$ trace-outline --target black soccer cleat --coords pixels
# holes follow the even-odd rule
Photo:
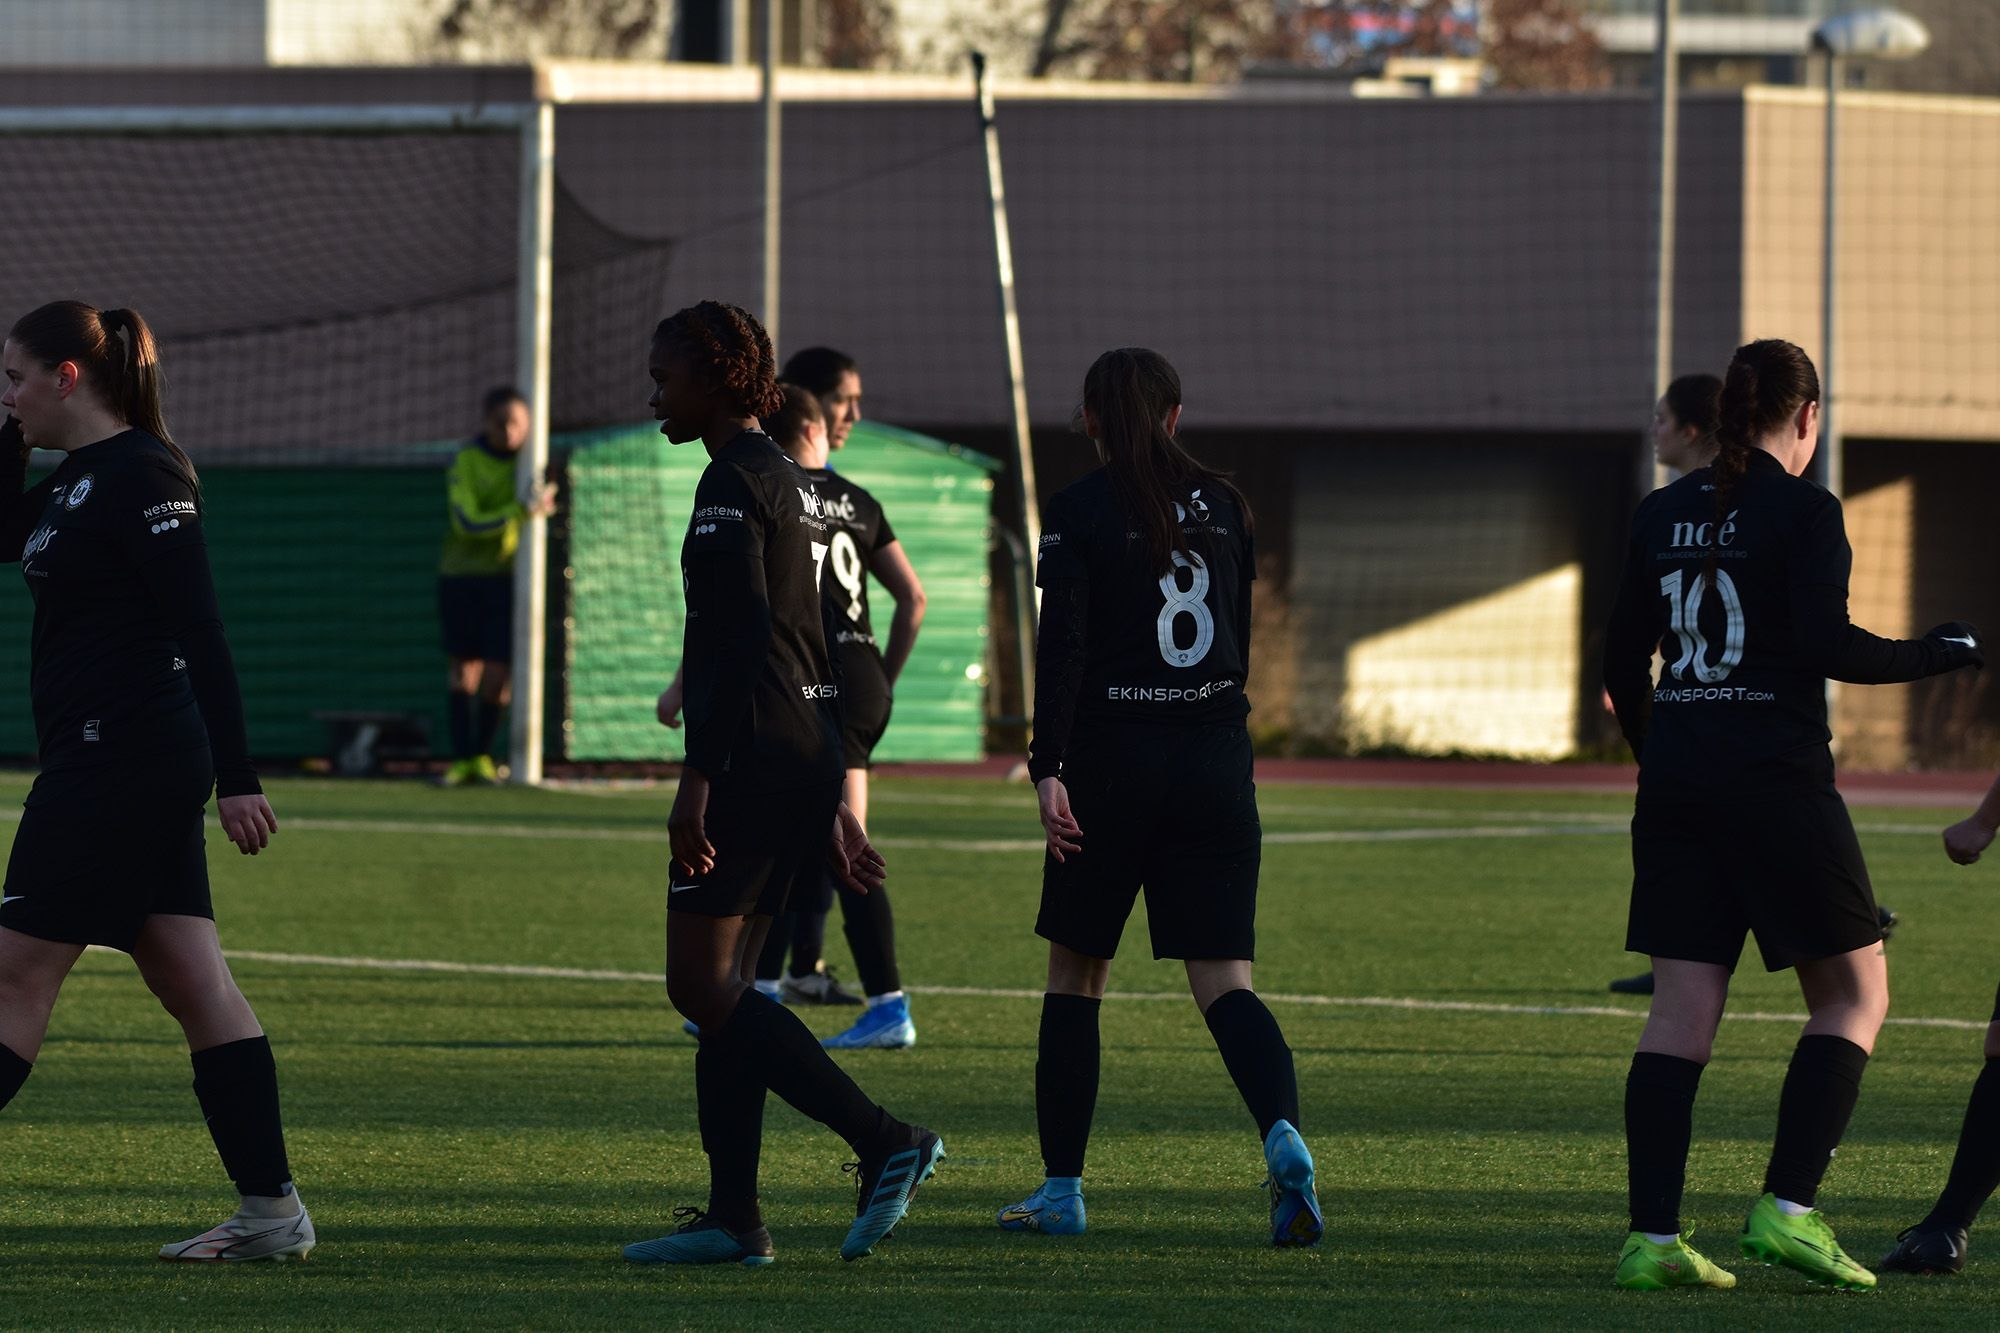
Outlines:
[[[1921,1223],[1901,1231],[1897,1244],[1876,1266],[1879,1270],[1918,1274],[1959,1274],[1964,1267],[1969,1245],[1966,1229]]]
[[[1645,995],[1651,996],[1655,989],[1654,973],[1649,972],[1631,977],[1616,979],[1609,984],[1610,992],[1620,994]]]

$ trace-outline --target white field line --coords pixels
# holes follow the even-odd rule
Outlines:
[[[464,963],[445,960],[375,958],[232,949],[224,951],[230,959],[278,964],[361,970],[625,983],[662,984],[659,973],[530,965]],[[1266,1002],[1325,1008],[1357,1008],[1541,1017],[1594,1017],[1644,1019],[1644,1010],[1611,1006],[1524,1005],[1374,996],[1338,996],[1258,992]],[[1044,995],[1041,989],[950,986],[910,986],[913,994],[982,999],[1039,1000]],[[1892,1016],[1886,1020],[1890,1025],[1972,1031],[1986,1029],[1987,1022],[1960,1019]],[[1726,1012],[1728,1020],[1799,1025],[1806,1021],[1806,1014],[1752,1012]],[[1187,1003],[1187,996],[1177,992],[1113,992],[1105,994],[1112,1000]]]

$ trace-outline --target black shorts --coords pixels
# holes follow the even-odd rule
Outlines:
[[[715,850],[715,865],[706,875],[690,877],[670,866],[668,910],[710,916],[779,915],[797,894],[803,902],[825,875],[831,831],[841,792],[838,781],[809,788],[753,795],[712,787],[705,818],[705,834]]]
[[[1251,960],[1254,956],[1256,895],[1262,847],[1250,739],[1242,726],[1178,726],[1141,723],[1091,726],[1077,736],[1065,760],[1064,778],[1084,849],[1061,862],[1046,853],[1038,935],[1092,958],[1112,958],[1138,893],[1144,890],[1154,958]]]
[[[1766,968],[1773,972],[1867,947],[1883,938],[1871,884],[1851,819],[1838,793],[1828,786],[1743,801],[1684,802],[1639,797],[1632,823],[1634,877],[1626,949],[1663,958],[1736,966],[1747,933],[1754,933]]]
[[[892,706],[892,691],[879,653],[872,646],[849,646],[841,650],[842,684],[841,689],[843,750],[847,769],[867,769],[871,767],[872,752],[888,727]]]
[[[214,782],[210,752],[204,748],[38,775],[25,801],[0,894],[0,927],[52,942],[109,946],[130,952],[149,915],[213,916],[204,846],[203,808]]]
[[[438,582],[438,607],[444,652],[452,659],[510,663],[513,655],[513,579],[509,576],[441,576]]]

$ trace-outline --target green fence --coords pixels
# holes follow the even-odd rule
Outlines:
[[[242,682],[252,750],[262,757],[325,755],[328,712],[373,711],[420,716],[438,742],[444,738],[444,665],[436,620],[435,569],[443,525],[443,448],[433,467],[204,469],[205,518],[224,616]],[[558,456],[567,456],[568,567],[552,578],[549,606],[568,669],[551,682],[551,759],[596,760],[678,759],[678,738],[652,721],[654,699],[672,672],[680,644],[679,542],[703,456],[698,445],[674,452],[651,425],[558,437]],[[865,422],[840,457],[842,468],[881,497],[927,588],[930,613],[898,694],[896,717],[878,755],[883,758],[968,759],[981,755],[986,635],[986,550],[991,483],[983,457]],[[0,572],[0,756],[31,756],[36,742],[27,697],[31,602],[16,568]]]
[[[654,702],[676,667],[681,641],[683,608],[678,555],[696,482],[708,458],[698,445],[672,446],[650,425],[570,437],[567,474],[570,544],[563,596],[565,659],[564,751],[572,758],[590,760],[659,760],[680,758],[682,733],[663,730],[653,718]],[[892,722],[876,754],[877,759],[964,760],[982,756],[987,637],[989,516],[994,465],[982,455],[874,423],[862,422],[835,460],[838,470],[876,494],[927,590],[928,610],[916,648],[898,685]],[[873,597],[877,635],[886,632],[890,603],[878,584]]]

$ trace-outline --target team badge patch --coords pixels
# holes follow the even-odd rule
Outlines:
[[[94,474],[85,474],[70,486],[64,501],[66,508],[74,510],[80,507],[88,498],[94,486]]]

